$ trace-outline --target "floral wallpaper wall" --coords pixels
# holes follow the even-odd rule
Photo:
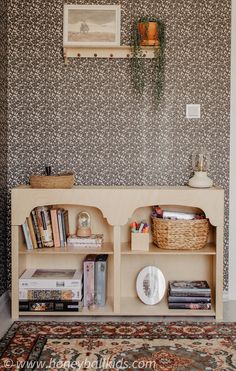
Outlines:
[[[147,83],[143,97],[139,97],[132,89],[129,59],[72,59],[65,67],[62,56],[63,0],[10,0],[8,10],[9,61],[8,120],[8,188],[27,182],[30,174],[42,172],[45,164],[51,164],[55,172],[71,169],[76,173],[77,185],[182,185],[186,183],[191,172],[191,152],[203,144],[211,153],[211,164],[210,175],[217,185],[224,187],[226,194],[225,265],[224,278],[225,289],[228,284],[228,198],[229,176],[229,145],[230,43],[230,0],[161,0],[157,1],[145,0],[73,0],[66,3],[85,4],[120,4],[122,9],[121,24],[121,41],[123,45],[130,42],[131,25],[135,16],[150,14],[159,16],[166,23],[166,77],[164,97],[158,109],[155,108],[150,90],[151,72],[147,73]],[[187,103],[201,103],[201,120],[189,120],[184,116]],[[151,61],[147,59],[146,64],[150,65]]]
[[[6,291],[7,287],[6,260],[7,251],[6,238],[6,223],[7,194],[7,0],[1,1],[0,14],[0,85],[0,296]]]

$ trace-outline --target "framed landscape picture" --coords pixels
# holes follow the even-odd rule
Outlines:
[[[112,5],[64,5],[64,17],[63,40],[64,46],[116,46],[120,45],[120,6]]]

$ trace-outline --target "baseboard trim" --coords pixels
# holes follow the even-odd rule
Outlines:
[[[1,295],[0,300],[0,311],[2,307],[6,306],[9,301],[9,292],[7,291]]]

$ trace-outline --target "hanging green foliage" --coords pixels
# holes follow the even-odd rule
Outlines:
[[[165,27],[163,22],[159,18],[155,17],[143,17],[135,19],[133,26],[132,35],[132,51],[131,66],[133,86],[138,93],[141,94],[143,93],[145,85],[145,81],[147,77],[145,66],[146,66],[145,59],[144,55],[145,53],[142,48],[143,46],[154,49],[154,57],[152,60],[152,82],[153,92],[156,104],[158,105],[163,95],[164,89],[164,77],[165,57],[164,53],[165,47]],[[154,35],[155,40],[148,42],[150,22],[155,23],[155,30]]]

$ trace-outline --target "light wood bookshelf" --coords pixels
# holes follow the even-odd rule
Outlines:
[[[119,316],[199,316],[214,317],[218,320],[222,320],[223,312],[223,249],[224,206],[224,191],[220,188],[216,187],[208,189],[195,189],[188,187],[85,187],[76,186],[71,189],[34,189],[28,186],[20,186],[12,189],[12,318],[16,320],[20,316]],[[81,268],[83,260],[88,253],[101,254],[108,254],[108,299],[105,307],[91,310],[85,309],[80,312],[18,312],[18,298],[19,276],[28,268]],[[211,224],[208,244],[202,250],[165,250],[157,248],[152,242],[151,233],[149,251],[131,251],[130,238],[130,221],[135,220],[150,219],[151,205],[174,206],[176,210],[182,207],[187,207],[191,210],[197,208],[204,211]],[[51,205],[63,207],[69,211],[70,229],[72,233],[76,230],[76,217],[81,210],[85,210],[90,213],[93,233],[104,233],[104,243],[102,249],[90,250],[79,250],[70,247],[27,250],[25,245],[21,226],[34,207]],[[161,269],[167,282],[171,280],[207,280],[212,290],[212,309],[207,311],[199,310],[169,310],[166,297],[157,305],[149,306],[142,303],[137,296],[135,286],[136,278],[140,270],[149,265],[155,265]]]

